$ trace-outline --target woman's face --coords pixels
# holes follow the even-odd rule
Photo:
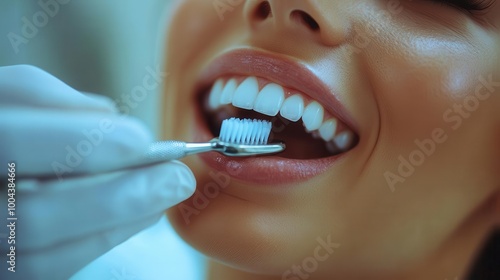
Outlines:
[[[367,0],[359,1],[267,0],[179,0],[168,36],[166,98],[165,103],[166,137],[191,141],[207,141],[216,136],[220,119],[224,117],[254,117],[271,120],[273,125],[272,139],[282,139],[288,146],[286,153],[273,156],[246,158],[228,158],[217,153],[189,157],[186,161],[197,177],[198,191],[192,198],[171,210],[168,215],[179,234],[196,249],[218,261],[245,271],[282,276],[287,279],[382,272],[387,274],[410,269],[446,246],[445,241],[460,234],[464,225],[475,223],[478,209],[499,190],[500,141],[500,106],[500,4],[483,11],[470,11],[441,1]],[[305,121],[314,131],[317,118],[323,130],[316,140],[301,126]],[[239,107],[260,105],[270,116],[229,105],[218,106],[232,100]],[[293,95],[297,100],[288,102],[291,109],[276,111]],[[261,98],[254,96],[267,85],[267,93]],[[210,97],[211,87],[219,80],[218,84]],[[239,93],[234,87],[246,83]],[[320,106],[307,108],[315,100]],[[296,122],[291,121],[301,113],[303,117]],[[226,90],[220,87],[231,83]]]

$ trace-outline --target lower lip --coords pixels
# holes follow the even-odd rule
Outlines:
[[[307,180],[324,172],[346,154],[345,153],[335,156],[320,159],[310,160],[301,160],[289,159],[276,156],[246,157],[247,158],[231,157],[225,156],[216,152],[201,153],[199,156],[206,165],[220,172],[224,172],[235,179],[251,183],[263,185],[275,185],[295,183]],[[194,142],[207,142],[215,137],[210,131],[202,118],[200,110],[196,110],[194,129]]]

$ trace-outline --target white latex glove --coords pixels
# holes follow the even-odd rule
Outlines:
[[[83,95],[40,69],[31,66],[19,65],[0,68],[0,169],[2,181],[0,191],[0,217],[2,222],[0,228],[1,264],[0,279],[66,279],[88,263],[141,230],[157,221],[166,209],[191,196],[195,188],[195,179],[188,167],[178,161],[126,169],[140,158],[153,139],[143,125],[134,119],[117,114],[112,101],[102,97]],[[7,167],[9,162],[16,162],[16,171],[15,244],[8,244],[6,235],[10,235],[7,218]],[[12,245],[16,248],[15,273],[8,271],[7,255]],[[118,171],[103,173],[98,171],[111,170]]]

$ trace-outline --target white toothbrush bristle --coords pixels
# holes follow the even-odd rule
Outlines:
[[[268,143],[269,136],[271,131],[272,125],[269,121],[262,120],[258,120],[231,118],[223,121],[222,124],[219,139],[223,142],[231,143],[235,144],[252,145],[264,145]]]

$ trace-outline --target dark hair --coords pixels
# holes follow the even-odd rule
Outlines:
[[[466,280],[496,280],[500,279],[500,229],[498,229],[492,233],[485,243],[476,260]]]

